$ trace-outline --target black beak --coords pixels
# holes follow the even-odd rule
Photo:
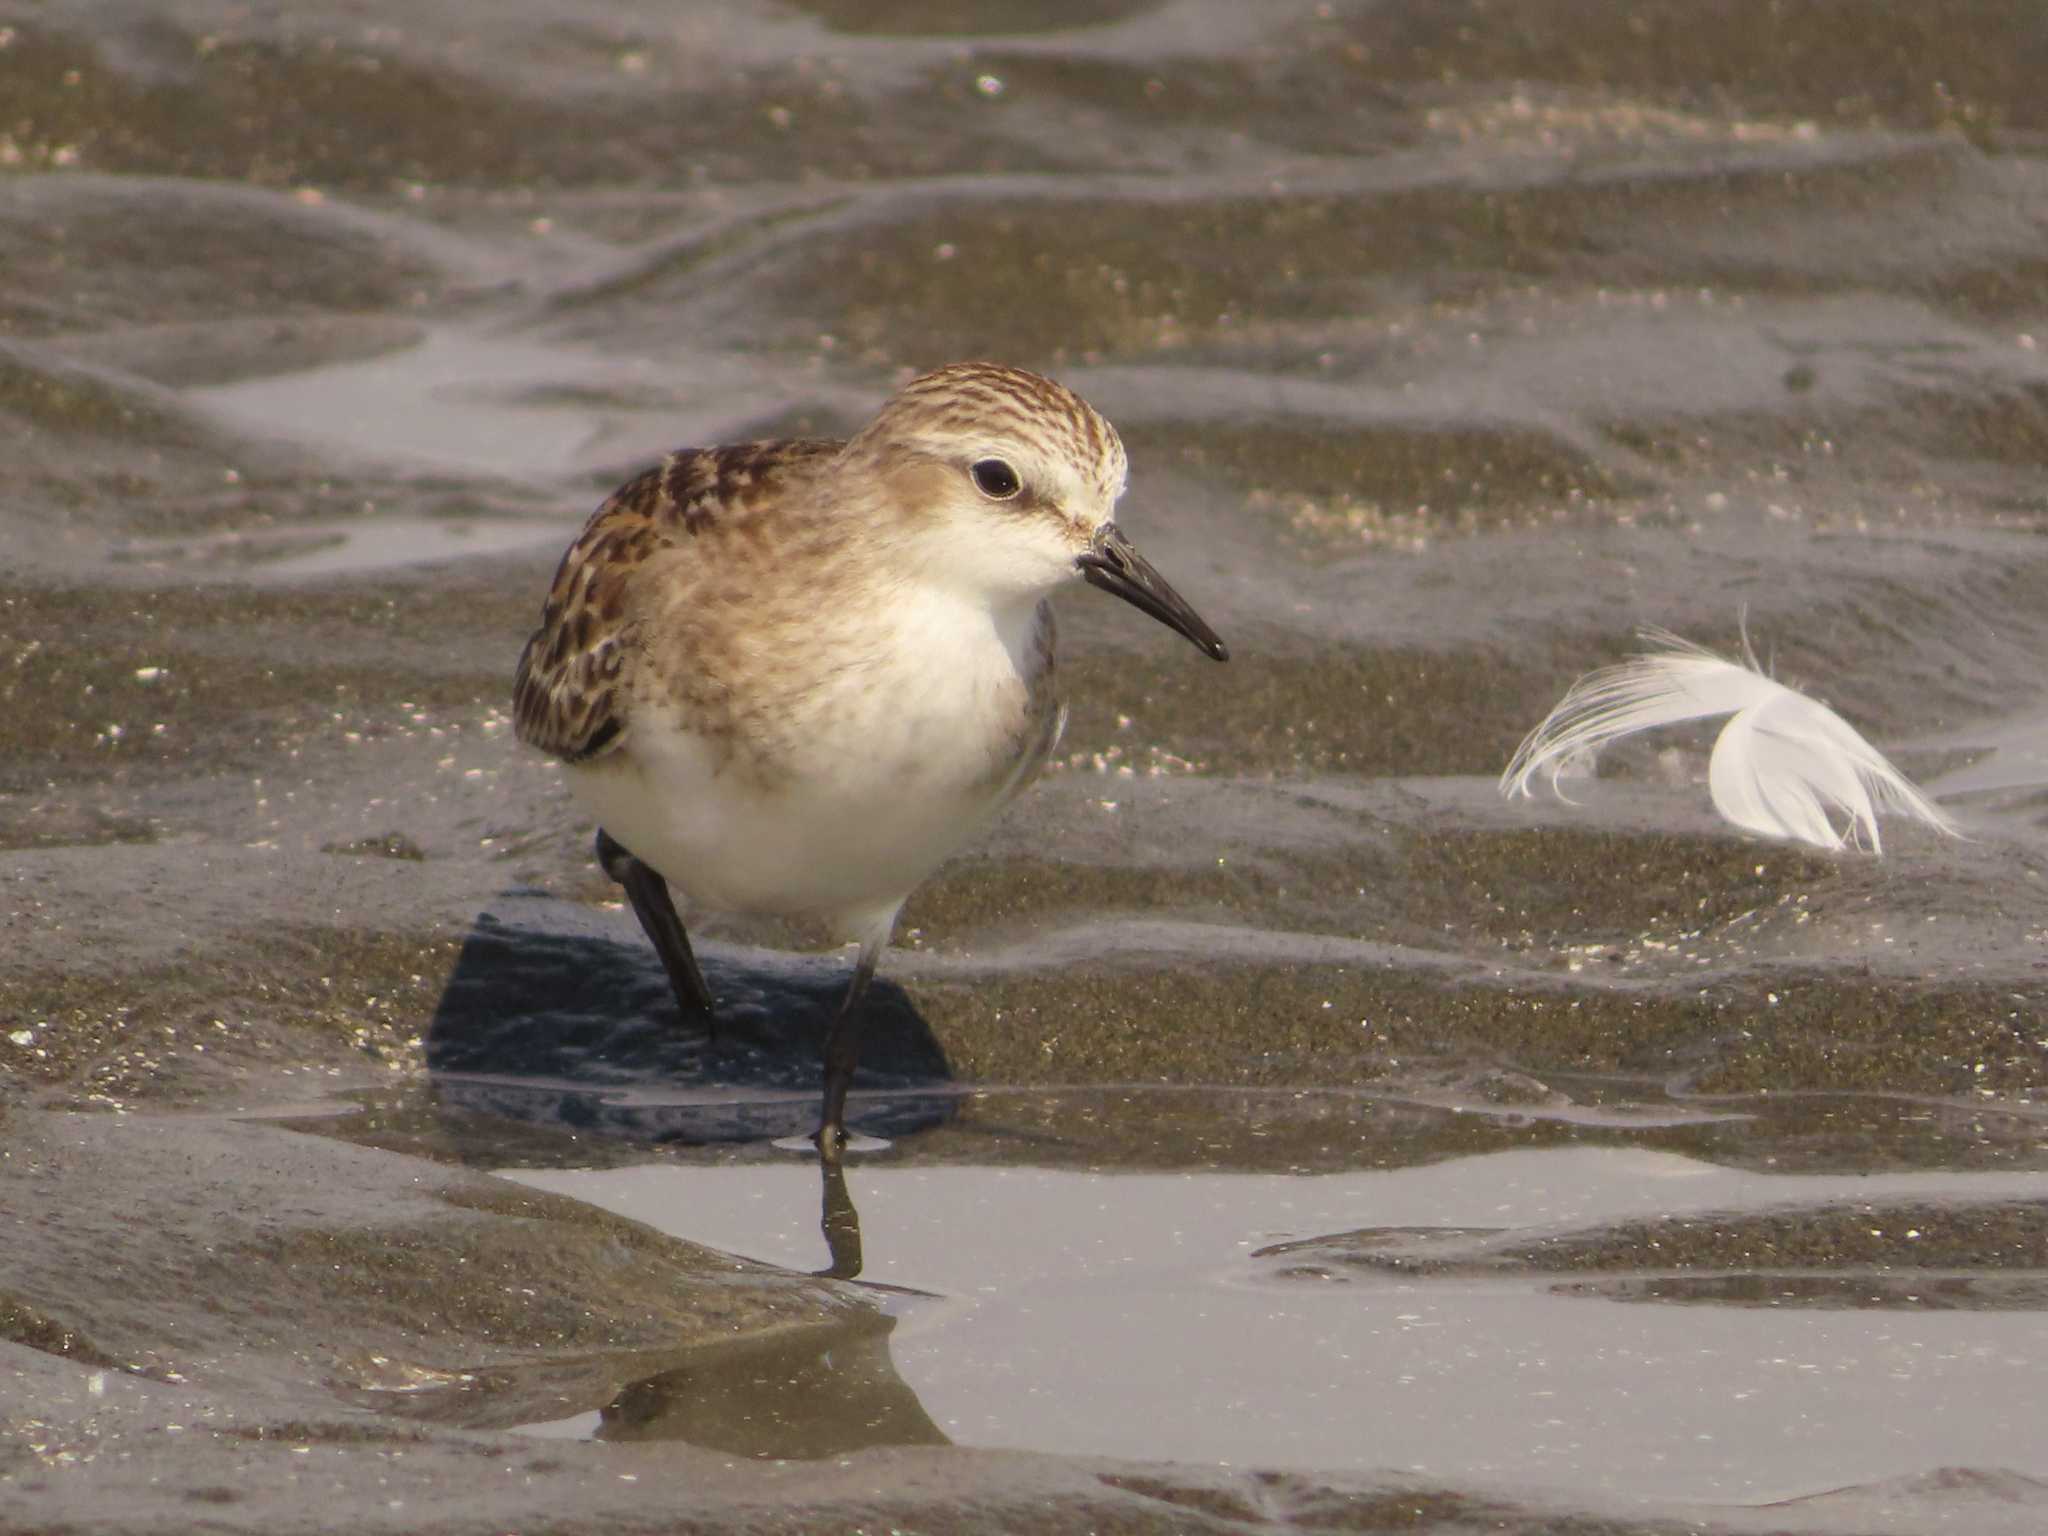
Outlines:
[[[1104,524],[1095,534],[1089,551],[1077,558],[1077,565],[1088,582],[1122,599],[1175,630],[1217,661],[1228,660],[1228,647],[1113,524]]]

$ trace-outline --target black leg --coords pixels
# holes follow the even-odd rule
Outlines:
[[[713,1002],[664,879],[599,827],[595,840],[596,856],[608,875],[623,886],[641,925],[658,953],[683,1013],[703,1015],[708,1032],[715,1037]]]
[[[838,1162],[848,1139],[844,1124],[845,1102],[859,1055],[863,997],[874,974],[880,946],[863,946],[850,986],[832,1025],[825,1047],[823,1111],[816,1141],[822,1161]]]

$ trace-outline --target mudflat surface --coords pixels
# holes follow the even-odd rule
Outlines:
[[[2035,1531],[2044,1516],[2048,1169],[2048,491],[2048,21],[2018,2],[1778,5],[1122,3],[291,5],[0,2],[0,1530],[1330,1529]],[[1086,588],[1059,599],[1070,730],[1043,783],[913,899],[888,960],[855,1123],[888,1145],[831,1183],[771,1143],[809,1126],[818,1036],[846,963],[781,926],[693,919],[732,1028],[712,1047],[673,1028],[665,985],[551,765],[511,740],[508,678],[558,552],[605,490],[667,447],[855,426],[909,370],[980,355],[1054,371],[1119,424],[1133,461],[1121,522],[1233,646],[1225,668]],[[1699,731],[1622,746],[1564,801],[1502,802],[1492,779],[1573,677],[1628,653],[1644,623],[1733,650],[1745,628],[1778,676],[1829,700],[1960,818],[1967,840],[1889,826],[1881,860],[1760,843],[1715,820]]]

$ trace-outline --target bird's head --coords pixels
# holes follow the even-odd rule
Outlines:
[[[848,445],[847,454],[869,459],[887,489],[925,577],[963,586],[989,599],[1035,600],[1077,576],[1120,597],[1176,630],[1217,661],[1227,659],[1226,645],[1131,544],[1112,518],[1128,474],[1124,449],[1115,429],[1080,397],[1051,379],[1000,364],[968,363],[943,367],[908,383]]]

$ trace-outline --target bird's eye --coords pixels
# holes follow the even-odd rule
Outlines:
[[[1016,496],[1021,488],[1021,482],[1016,472],[1008,462],[996,458],[988,458],[976,462],[970,466],[970,473],[978,489],[991,499],[1006,500]]]

